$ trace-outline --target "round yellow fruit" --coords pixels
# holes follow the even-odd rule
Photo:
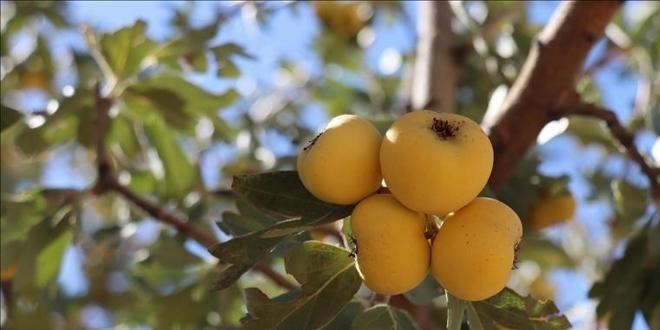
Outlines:
[[[382,179],[379,163],[379,153],[382,137],[375,127],[368,121],[354,115],[341,115],[331,120],[325,129],[299,153],[297,161],[297,168],[300,179],[309,192],[319,199],[329,203],[342,204],[353,204],[374,193],[380,186]]]
[[[516,246],[522,234],[522,228],[518,216],[505,204],[489,198],[478,198],[464,207],[446,217],[433,242],[431,268],[433,275],[446,290],[462,300],[475,301],[486,299],[494,295],[504,288],[509,278],[513,264]]]
[[[540,198],[532,209],[529,223],[531,229],[540,230],[571,219],[576,211],[576,202],[572,195],[569,194],[565,195],[544,197]]]
[[[355,38],[361,29],[366,25],[368,17],[364,14],[369,11],[361,10],[362,4],[345,2],[345,3],[330,1],[317,1],[313,3],[315,8],[316,14],[322,24],[338,35],[347,38]]]
[[[382,144],[380,156],[381,169],[388,188],[402,204],[411,209],[428,214],[443,215],[461,208],[475,198],[484,187],[491,173],[493,162],[493,149],[488,137],[475,122],[466,117],[454,114],[439,113],[425,110],[409,113],[399,118],[387,132]]]
[[[390,194],[377,194],[367,198],[357,205],[351,217],[351,227],[357,243],[357,263],[360,274],[366,286],[376,293],[392,295],[406,292],[414,288],[422,282],[428,272],[430,257],[430,246],[425,236],[426,224],[425,215],[406,208],[402,205]]]

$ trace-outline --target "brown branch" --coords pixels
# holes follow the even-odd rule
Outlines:
[[[236,198],[236,194],[230,189],[218,189],[210,191],[211,194],[217,197],[224,198]]]
[[[155,219],[173,227],[180,233],[196,241],[206,247],[210,247],[219,243],[214,236],[188,223],[185,219],[167,211],[164,207],[148,200],[118,182],[110,162],[110,158],[105,143],[109,118],[109,111],[113,103],[112,99],[102,96],[98,83],[95,90],[95,102],[93,126],[93,134],[96,151],[97,179],[93,189],[94,194],[102,194],[111,191],[117,193]],[[273,270],[266,262],[255,265],[255,270],[260,272],[277,284],[286,289],[294,289],[299,286]]]
[[[482,124],[489,131],[495,154],[494,165],[489,184],[492,189],[497,190],[511,175],[517,163],[534,143],[541,130],[551,116],[550,112],[557,107],[563,93],[572,88],[576,75],[581,72],[583,63],[590,49],[603,34],[605,28],[622,3],[618,1],[584,2],[580,1],[565,1],[559,7],[547,25],[538,35],[519,76],[514,83],[501,109],[497,109],[497,113],[487,115],[491,120]]]
[[[649,164],[645,158],[636,147],[634,143],[634,135],[628,132],[618,119],[613,111],[588,103],[582,103],[573,106],[569,106],[557,109],[557,114],[561,116],[574,115],[593,117],[603,120],[607,125],[612,135],[618,142],[630,159],[639,165],[642,172],[647,176],[649,180],[652,198],[657,202],[660,202],[660,170]]]
[[[184,220],[172,213],[168,212],[161,206],[151,202],[124,186],[113,180],[113,185],[109,187],[112,190],[119,194],[152,217],[175,228],[181,233],[193,239],[206,247],[209,247],[219,243],[215,237],[190,224]]]
[[[424,109],[443,112],[454,112],[457,74],[454,60],[453,39],[454,38],[451,26],[452,12],[448,2],[444,1],[420,2],[418,33],[418,40],[413,75],[411,98],[411,103],[413,110]]]
[[[273,269],[267,263],[261,262],[254,266],[254,269],[260,272],[267,277],[272,281],[281,287],[285,289],[292,290],[299,289],[298,285],[297,285],[290,280],[289,279]]]

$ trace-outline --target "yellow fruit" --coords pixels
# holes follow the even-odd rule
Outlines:
[[[357,263],[360,274],[366,286],[376,293],[394,295],[414,289],[427,275],[430,259],[430,247],[425,237],[426,220],[424,215],[405,208],[391,194],[377,194],[369,197],[358,204],[351,217],[351,227],[357,243]]]
[[[300,179],[309,192],[321,200],[331,203],[342,204],[353,204],[374,193],[380,186],[382,179],[379,166],[379,151],[382,137],[375,127],[369,122],[355,115],[341,115],[331,120],[325,129],[300,152],[297,161],[297,168]]]
[[[472,202],[445,218],[433,242],[431,268],[433,275],[445,289],[455,296],[464,300],[473,301],[481,300],[491,297],[504,288],[509,278],[514,261],[515,247],[522,234],[522,228],[518,216],[505,204],[489,198],[477,198]]]
[[[546,276],[541,275],[531,282],[529,286],[530,293],[534,298],[546,300],[550,300],[554,299],[554,287]]]
[[[409,113],[399,118],[387,132],[381,147],[380,162],[384,179],[389,189],[402,204],[411,209],[428,214],[443,215],[461,208],[475,198],[484,187],[491,173],[493,161],[493,149],[488,137],[475,122],[468,118],[459,115],[433,112],[424,110]]]
[[[548,227],[571,219],[575,213],[576,207],[576,202],[572,195],[569,194],[565,195],[544,197],[540,198],[532,209],[530,216],[529,227],[535,230],[540,230]]]
[[[341,36],[350,39],[355,38],[361,29],[366,25],[367,19],[366,15],[363,15],[360,9],[361,4],[353,3],[341,3],[330,1],[315,1],[314,5],[317,16],[321,22],[332,31]]]
[[[47,90],[50,85],[50,79],[46,73],[40,72],[33,72],[29,71],[20,76],[21,88],[26,89],[36,89]]]

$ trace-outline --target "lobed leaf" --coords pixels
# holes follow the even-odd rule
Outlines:
[[[498,329],[503,328],[541,330],[569,329],[571,325],[566,316],[562,315],[558,309],[552,301],[540,301],[528,296],[524,298],[509,288],[506,288],[498,294],[488,299],[481,301],[467,303],[468,319],[471,329]]]
[[[287,272],[293,275],[302,285],[301,290],[270,299],[255,287],[245,290],[246,302],[249,318],[242,328],[248,330],[285,329],[289,330],[302,329],[319,329],[329,324],[342,309],[352,298],[361,285],[361,281],[352,259],[346,250],[316,241],[308,241],[290,250],[285,259],[285,265]]]

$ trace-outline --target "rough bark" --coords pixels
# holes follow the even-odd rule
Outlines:
[[[426,109],[442,112],[454,112],[455,107],[456,73],[457,69],[452,54],[454,36],[451,27],[452,12],[448,3],[443,1],[424,1],[419,4],[418,40],[413,74],[414,78],[412,83],[411,104],[414,110]]]
[[[540,131],[552,117],[552,110],[558,106],[564,92],[572,87],[576,76],[582,69],[583,64],[591,48],[603,34],[605,28],[621,5],[622,1],[581,2],[575,1],[564,1],[553,15],[550,21],[537,37],[520,74],[514,83],[504,103],[495,115],[490,114],[487,118],[493,118],[492,122],[482,122],[485,129],[489,132],[495,152],[495,161],[489,184],[495,190],[504,183],[512,173],[516,165],[535,141]]]

